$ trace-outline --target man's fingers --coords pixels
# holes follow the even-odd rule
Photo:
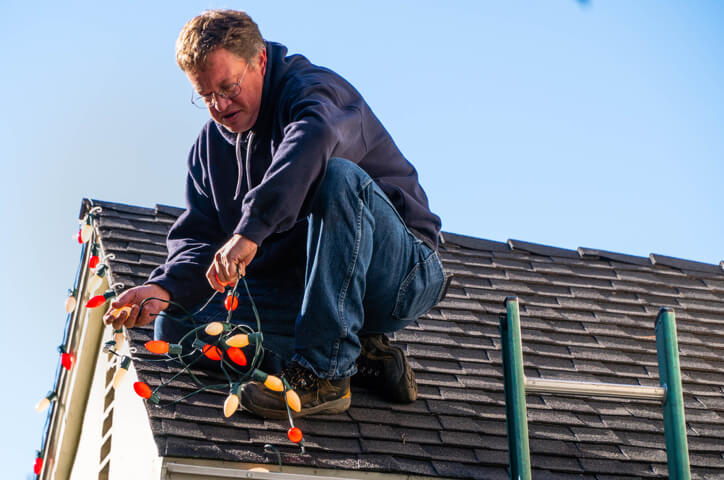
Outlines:
[[[137,316],[136,325],[145,325],[151,322],[155,318],[155,314],[157,314],[160,310],[159,306],[157,301],[153,301],[145,304],[142,312]]]
[[[235,279],[236,279],[234,262],[229,258],[228,251],[223,254],[219,254],[219,264],[221,268],[222,275],[220,275],[220,279],[226,284],[233,284]]]
[[[224,263],[223,258],[220,252],[218,252],[215,257],[214,261],[212,265],[216,274],[216,278],[219,283],[223,286],[227,284],[229,280],[226,268]]]
[[[112,324],[116,330],[125,325],[130,329],[135,321],[134,307],[137,312],[137,306],[125,305],[117,308],[113,308],[103,317],[106,324]]]
[[[139,306],[134,304],[130,309],[127,318],[124,323],[125,328],[132,328],[138,324],[138,320]]]
[[[207,271],[206,276],[209,283],[213,289],[222,293],[224,292],[224,288],[221,281],[218,277],[216,269],[213,263],[212,264]]]

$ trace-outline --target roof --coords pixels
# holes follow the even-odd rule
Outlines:
[[[313,417],[295,422],[305,432],[307,455],[285,439],[286,422],[263,420],[242,411],[225,420],[222,413],[223,394],[202,393],[168,408],[147,407],[159,455],[252,462],[275,463],[264,451],[265,442],[278,446],[285,464],[459,478],[509,478],[498,315],[504,312],[504,297],[514,295],[520,298],[526,376],[659,386],[653,326],[660,306],[673,307],[677,321],[692,478],[724,478],[724,274],[723,267],[653,254],[646,258],[587,248],[568,250],[515,240],[503,243],[446,233],[440,251],[445,269],[455,275],[444,301],[414,324],[396,334],[393,341],[405,349],[415,370],[419,386],[419,399],[411,405],[390,404],[363,390],[353,390],[352,407],[343,415]],[[530,450],[534,477],[600,479],[667,477],[661,405],[648,401],[605,400],[528,394]],[[98,222],[103,251],[116,255],[110,266],[112,280],[128,287],[142,283],[153,268],[165,260],[164,236],[181,209],[161,205],[150,209],[86,199],[83,212],[95,204],[103,207]],[[153,386],[173,373],[171,368],[138,364],[139,376]],[[183,375],[162,393],[178,398],[195,388],[189,378]],[[152,336],[152,328],[131,329],[132,342],[138,347]]]

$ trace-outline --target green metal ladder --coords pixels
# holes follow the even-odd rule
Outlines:
[[[500,316],[504,386],[511,479],[530,480],[531,476],[526,399],[526,393],[544,393],[564,395],[656,400],[662,402],[669,476],[670,480],[691,480],[678,350],[674,311],[663,307],[656,318],[655,325],[660,382],[661,387],[526,378],[524,374],[518,299],[513,296],[505,299],[506,313]]]

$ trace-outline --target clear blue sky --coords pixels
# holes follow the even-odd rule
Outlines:
[[[26,2],[3,0],[0,4],[1,111],[0,116],[0,207],[6,231],[2,238],[2,303],[7,334],[2,341],[2,370],[7,390],[0,403],[5,431],[0,448],[6,478],[23,478],[31,471],[35,448],[39,447],[45,417],[34,413],[33,405],[52,386],[65,319],[62,304],[77,267],[79,247],[72,239],[83,196],[150,207],[158,203],[182,205],[185,155],[206,117],[189,104],[190,86],[173,61],[174,40],[185,21],[207,7],[244,7],[259,24],[265,38],[286,43],[290,49],[341,73],[361,91],[409,159],[416,165],[434,211],[442,217],[444,230],[502,241],[512,238],[570,248],[585,246],[639,255],[657,253],[713,263],[724,259],[724,3],[715,0],[690,2],[606,0],[583,5],[573,0],[534,1],[401,1],[331,2],[253,1],[233,3],[179,1],[151,2]]]

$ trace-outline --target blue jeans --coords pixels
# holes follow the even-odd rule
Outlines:
[[[350,161],[334,158],[329,161],[325,176],[312,205],[308,219],[307,260],[304,285],[290,285],[280,281],[284,272],[279,273],[279,278],[248,278],[250,289],[260,313],[265,346],[272,351],[266,367],[275,372],[273,363],[278,360],[282,364],[291,358],[323,378],[339,378],[353,375],[356,371],[355,362],[360,352],[359,336],[380,333],[390,333],[401,329],[434,306],[440,299],[446,281],[439,255],[411,233],[385,194],[363,170]],[[174,342],[192,327],[189,323],[178,322],[161,313],[155,324],[155,337]],[[198,324],[225,318],[226,314],[220,298],[195,317]],[[239,308],[234,312],[233,321],[254,326],[253,315],[242,290]]]

